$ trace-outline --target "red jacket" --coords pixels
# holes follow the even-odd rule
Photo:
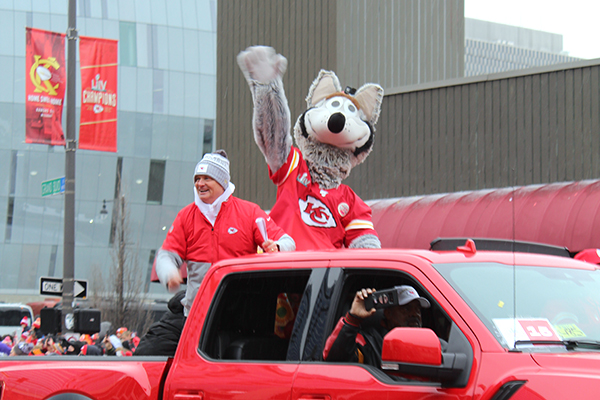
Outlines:
[[[186,295],[182,303],[185,309],[184,314],[188,314],[195,296],[206,273],[212,264],[223,259],[256,253],[259,247],[264,241],[256,222],[257,218],[262,217],[266,220],[268,238],[277,241],[285,234],[262,209],[253,203],[230,196],[228,200],[222,203],[213,227],[194,203],[188,205],[179,212],[165,239],[157,257],[156,272],[159,277],[168,275],[172,263],[181,268],[182,261],[187,263],[187,280]],[[161,256],[169,254],[170,262],[161,262]],[[180,260],[176,259],[175,255],[179,256]]]
[[[194,203],[188,205],[179,212],[164,241],[161,249],[176,253],[185,261],[206,262],[211,264],[223,259],[233,258],[238,256],[256,253],[258,247],[264,242],[255,220],[260,216],[267,221],[267,228],[269,239],[278,240],[286,233],[272,221],[263,210],[253,203],[232,196],[223,203],[213,227]]]

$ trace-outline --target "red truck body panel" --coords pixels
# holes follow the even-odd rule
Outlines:
[[[2,400],[9,399],[30,400],[47,398],[51,395],[55,395],[66,392],[84,395],[94,399],[114,399],[123,398],[122,393],[127,393],[128,398],[155,400],[160,398],[160,382],[167,366],[167,361],[145,361],[130,358],[126,359],[114,357],[109,358],[105,357],[52,356],[42,357],[28,356],[30,357],[13,357],[19,360],[11,360],[0,365],[0,381],[10,382],[5,385]]]
[[[204,279],[188,318],[176,353],[173,359],[138,357],[124,358],[88,357],[70,358],[16,357],[11,360],[0,360],[0,381],[4,385],[1,400],[18,399],[45,399],[61,393],[75,393],[97,400],[125,398],[149,399],[328,399],[400,398],[491,399],[502,386],[517,381],[527,382],[510,399],[573,397],[573,384],[579,399],[586,393],[595,393],[600,384],[600,354],[599,350],[556,353],[533,353],[507,350],[455,289],[432,265],[459,263],[556,267],[594,272],[596,266],[568,258],[534,254],[479,251],[474,252],[383,249],[378,250],[339,250],[255,255],[221,262],[211,268]],[[462,334],[473,355],[464,385],[446,387],[434,382],[404,384],[391,382],[382,378],[386,373],[361,364],[293,361],[265,361],[218,359],[207,356],[200,348],[216,302],[224,301],[218,297],[228,277],[254,273],[309,271],[367,271],[372,270],[385,273],[400,272],[415,279]]]

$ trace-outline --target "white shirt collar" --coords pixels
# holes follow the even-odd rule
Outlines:
[[[194,188],[194,201],[197,206],[199,210],[209,221],[213,225],[213,227],[221,207],[222,203],[228,200],[233,193],[235,189],[235,185],[233,183],[229,182],[228,186],[225,190],[223,194],[220,196],[211,204],[204,203],[200,198],[195,187]]]

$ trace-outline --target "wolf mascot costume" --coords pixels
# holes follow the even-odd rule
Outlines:
[[[380,248],[380,242],[371,220],[371,210],[347,185],[341,184],[353,167],[363,162],[373,148],[374,126],[379,116],[384,90],[377,84],[366,84],[357,90],[349,88],[343,91],[336,75],[330,71],[321,70],[311,86],[307,98],[307,110],[298,118],[294,127],[294,135],[298,148],[293,147],[290,131],[290,113],[282,82],[288,61],[270,47],[256,46],[247,49],[238,55],[238,63],[251,89],[254,104],[253,125],[254,138],[268,165],[270,178],[278,187],[277,198],[270,215],[280,227],[294,238],[298,250],[337,248]]]

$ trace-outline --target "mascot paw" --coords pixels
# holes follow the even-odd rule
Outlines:
[[[267,83],[277,78],[281,78],[284,74],[287,67],[287,59],[281,55],[276,53],[273,48],[264,46],[252,46],[243,51],[238,54],[237,59],[239,65],[247,81],[253,80],[262,83]]]
[[[351,242],[349,248],[373,248],[377,249],[381,248],[381,244],[379,239],[376,235],[368,234],[360,236]]]

